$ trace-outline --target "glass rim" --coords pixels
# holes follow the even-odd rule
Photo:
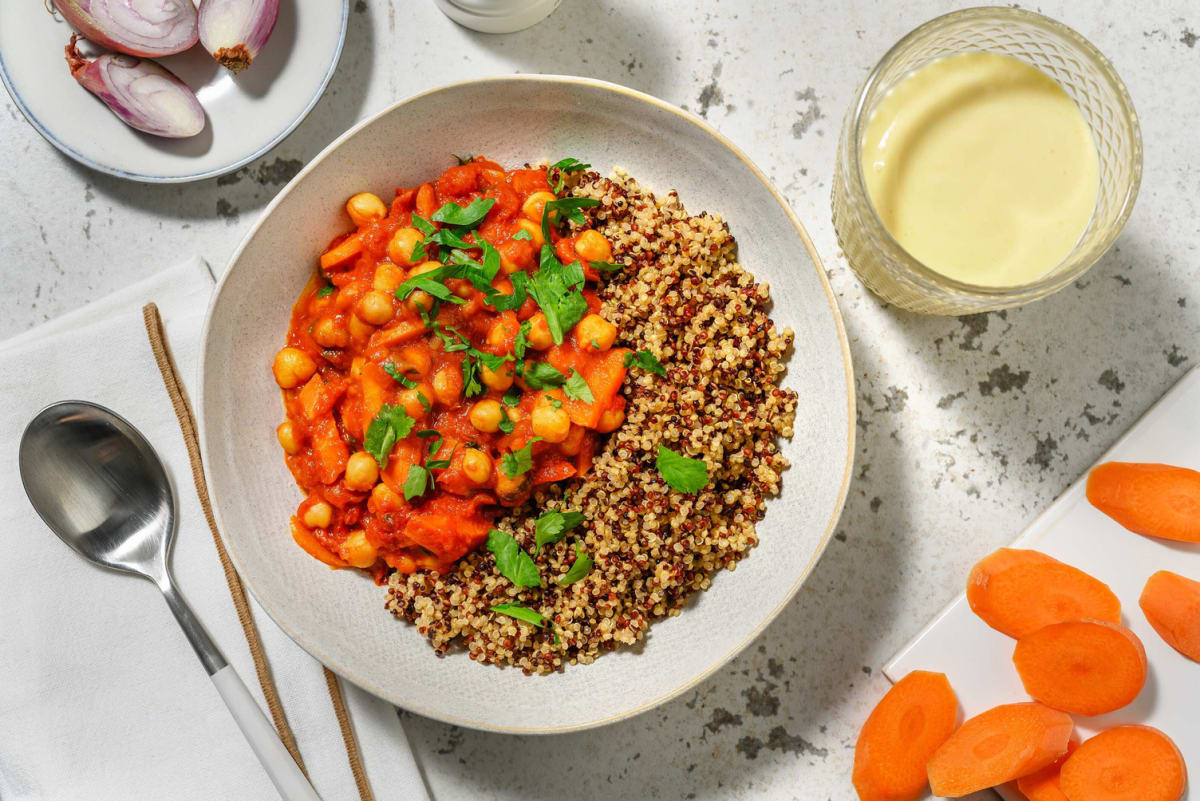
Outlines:
[[[1056,291],[1075,280],[1093,266],[1111,247],[1126,225],[1139,192],[1143,168],[1143,153],[1140,122],[1128,90],[1109,60],[1091,42],[1069,26],[1042,14],[1023,9],[1000,6],[978,6],[957,10],[938,16],[912,29],[887,50],[872,69],[855,99],[848,128],[850,135],[846,143],[853,193],[862,197],[869,212],[863,222],[889,251],[889,255],[904,264],[914,277],[933,286],[928,288],[946,288],[966,295],[992,297],[998,299],[1024,296],[1043,297]],[[882,72],[914,38],[964,18],[983,18],[1016,19],[1045,27],[1074,43],[1099,71],[1116,95],[1120,109],[1131,123],[1133,160],[1129,183],[1119,211],[1104,238],[1098,256],[1061,273],[1053,273],[1062,262],[1037,281],[1015,285],[995,286],[960,281],[930,268],[901,245],[883,223],[867,189],[862,166],[861,143],[868,95],[878,82]],[[1063,260],[1071,258],[1074,249]]]

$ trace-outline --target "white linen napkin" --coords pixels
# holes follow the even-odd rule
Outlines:
[[[73,553],[46,528],[24,496],[17,465],[18,442],[26,424],[43,406],[64,399],[86,399],[109,407],[138,427],[162,456],[177,490],[179,525],[171,564],[179,587],[261,706],[266,709],[249,651],[192,480],[184,441],[148,342],[141,310],[146,301],[158,304],[172,353],[191,399],[196,397],[202,323],[214,281],[198,257],[0,344],[0,506],[5,518],[0,534],[0,800],[86,799],[93,801],[272,799],[278,796],[152,583],[92,566]],[[250,604],[283,706],[312,782],[325,801],[359,799],[321,666],[284,634],[250,597]],[[345,681],[341,687],[376,800],[429,798],[394,708]]]

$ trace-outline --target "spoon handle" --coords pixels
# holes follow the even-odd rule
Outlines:
[[[207,633],[168,575],[165,579],[157,582],[170,608],[249,744],[263,766],[283,801],[322,801],[319,797],[240,678]]]

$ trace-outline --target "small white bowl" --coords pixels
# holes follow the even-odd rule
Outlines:
[[[282,0],[275,31],[251,67],[236,76],[216,63],[199,44],[186,52],[157,60],[194,90],[206,112],[207,124],[200,134],[183,140],[151,136],[128,127],[71,76],[63,52],[73,30],[58,14],[50,14],[41,1],[0,0],[0,79],[27,120],[50,144],[85,166],[129,180],[159,183],[189,182],[228,173],[269,152],[305,118],[321,96],[338,63],[346,32],[350,0]]]
[[[199,411],[205,471],[221,533],[246,586],[283,629],[325,665],[368,690],[419,714],[474,728],[527,733],[583,729],[634,715],[679,694],[717,669],[751,641],[792,598],[822,552],[840,513],[850,475],[855,425],[853,383],[848,346],[838,310],[813,244],[783,198],[737,148],[696,117],[642,93],[590,79],[549,76],[506,76],[443,87],[398,104],[355,126],[309,163],[273,201],[239,247],[214,299],[206,325]],[[483,154],[509,166],[577,156],[605,174],[619,166],[659,194],[675,188],[689,211],[721,214],[738,240],[741,263],[772,288],[774,321],[795,330],[795,347],[784,384],[800,393],[794,440],[782,442],[782,453],[793,463],[759,527],[760,543],[733,572],[723,572],[676,617],[655,623],[644,643],[549,676],[524,676],[519,670],[477,665],[460,651],[439,659],[415,628],[384,611],[385,591],[360,574],[330,570],[298,549],[287,532],[287,521],[301,498],[274,436],[283,406],[269,366],[283,342],[291,307],[331,237],[345,230],[344,199],[362,190],[388,197],[395,186],[415,186],[455,163],[452,153]]]

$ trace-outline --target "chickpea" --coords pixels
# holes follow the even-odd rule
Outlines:
[[[545,239],[541,229],[540,222],[536,222],[523,218],[517,222],[519,228],[529,233],[531,242],[536,250],[540,250],[545,243]]]
[[[363,341],[369,339],[375,329],[374,326],[364,321],[356,314],[351,314],[347,323],[347,329],[351,339],[355,341]]]
[[[493,470],[492,459],[485,453],[474,448],[465,450],[462,459],[462,468],[467,477],[476,484],[481,485],[486,484],[492,476]]]
[[[474,291],[474,287],[468,280],[453,280],[454,287],[450,287],[453,293],[459,297],[465,299],[470,299]],[[447,282],[448,288],[451,282]]]
[[[318,344],[325,348],[344,348],[350,343],[350,335],[347,326],[333,317],[323,315],[314,325],[312,331],[313,337]]]
[[[277,353],[272,367],[274,376],[279,386],[284,389],[294,388],[308,381],[316,370],[316,363],[308,354],[298,348],[286,347]]]
[[[516,336],[519,329],[512,324],[511,318],[503,316],[496,319],[490,328],[486,340],[488,345],[495,348],[508,348],[511,342]]]
[[[378,558],[377,549],[367,540],[364,530],[355,530],[348,535],[339,548],[339,554],[341,558],[351,565],[363,569],[371,567]]]
[[[330,524],[332,520],[332,510],[331,506],[323,501],[318,501],[310,506],[303,515],[303,521],[305,526],[311,529],[318,528],[327,528]]]
[[[372,289],[392,295],[404,280],[404,272],[394,264],[382,263],[377,266],[373,279]]]
[[[547,191],[539,191],[531,194],[524,202],[521,209],[523,215],[527,218],[539,224],[542,220],[546,203],[556,199],[555,195]]]
[[[394,234],[387,245],[387,253],[390,260],[396,265],[409,265],[413,263],[413,253],[418,243],[423,240],[423,235],[416,229],[411,227],[399,228]]]
[[[587,230],[578,235],[574,244],[576,253],[582,258],[588,261],[611,261],[613,255],[611,245],[603,235],[594,230]]]
[[[430,295],[422,290],[414,290],[408,297],[406,301],[406,306],[412,313],[418,313],[418,308],[428,312],[432,307],[435,299]]]
[[[496,478],[494,488],[501,500],[511,502],[519,499],[529,486],[529,474],[527,473],[514,477],[509,477],[501,470],[496,473]]]
[[[531,414],[531,424],[534,435],[539,436],[548,442],[556,443],[564,441],[568,436],[571,424],[569,416],[565,409],[555,408],[550,404],[536,405]]]
[[[276,432],[279,443],[287,454],[293,455],[299,452],[301,448],[301,441],[297,434],[294,424],[289,420],[284,422],[277,427]]]
[[[474,404],[469,413],[470,422],[476,429],[488,433],[496,432],[502,419],[502,411],[500,403],[493,399],[485,399]]]
[[[530,329],[527,336],[530,346],[536,350],[545,350],[550,348],[554,343],[553,339],[548,326],[547,320],[544,313],[539,312],[530,318]]]
[[[569,432],[565,439],[559,444],[559,448],[562,453],[569,456],[575,456],[580,452],[584,436],[586,432],[582,426],[571,424]]]
[[[457,403],[462,393],[463,385],[461,370],[452,364],[445,364],[436,371],[432,380],[433,394],[438,403],[445,406],[451,406]]]
[[[433,260],[426,260],[413,267],[409,272],[408,277],[411,278],[430,272],[443,266],[441,263]]]
[[[350,455],[345,469],[344,482],[348,489],[364,492],[371,490],[378,479],[378,466],[374,458],[365,452],[360,451]]]
[[[387,215],[388,208],[379,197],[372,193],[364,192],[353,196],[346,202],[346,210],[356,226],[361,226],[374,220],[381,219]]]
[[[371,498],[374,504],[376,511],[393,511],[401,508],[403,504],[403,498],[384,483],[380,482],[371,490]]]
[[[514,366],[512,362],[504,362],[498,371],[493,371],[485,364],[480,364],[480,377],[484,385],[490,389],[501,391],[507,390],[514,382]]]
[[[420,378],[427,376],[431,368],[431,358],[424,348],[415,346],[409,346],[401,350],[392,360],[403,374]]]
[[[389,295],[377,290],[370,290],[359,301],[356,308],[356,313],[363,321],[376,326],[383,325],[392,319],[394,312],[393,299]]]
[[[411,417],[419,419],[427,414],[435,394],[433,389],[428,382],[421,382],[414,388],[406,389],[399,393],[398,398],[399,402]]]
[[[625,412],[623,408],[611,408],[603,412],[597,424],[596,428],[597,432],[606,433],[613,431],[623,423],[625,418]]]
[[[581,319],[575,328],[576,338],[581,347],[588,348],[595,348],[602,351],[610,349],[615,341],[617,331],[616,326],[606,320],[598,314],[588,314]]]

